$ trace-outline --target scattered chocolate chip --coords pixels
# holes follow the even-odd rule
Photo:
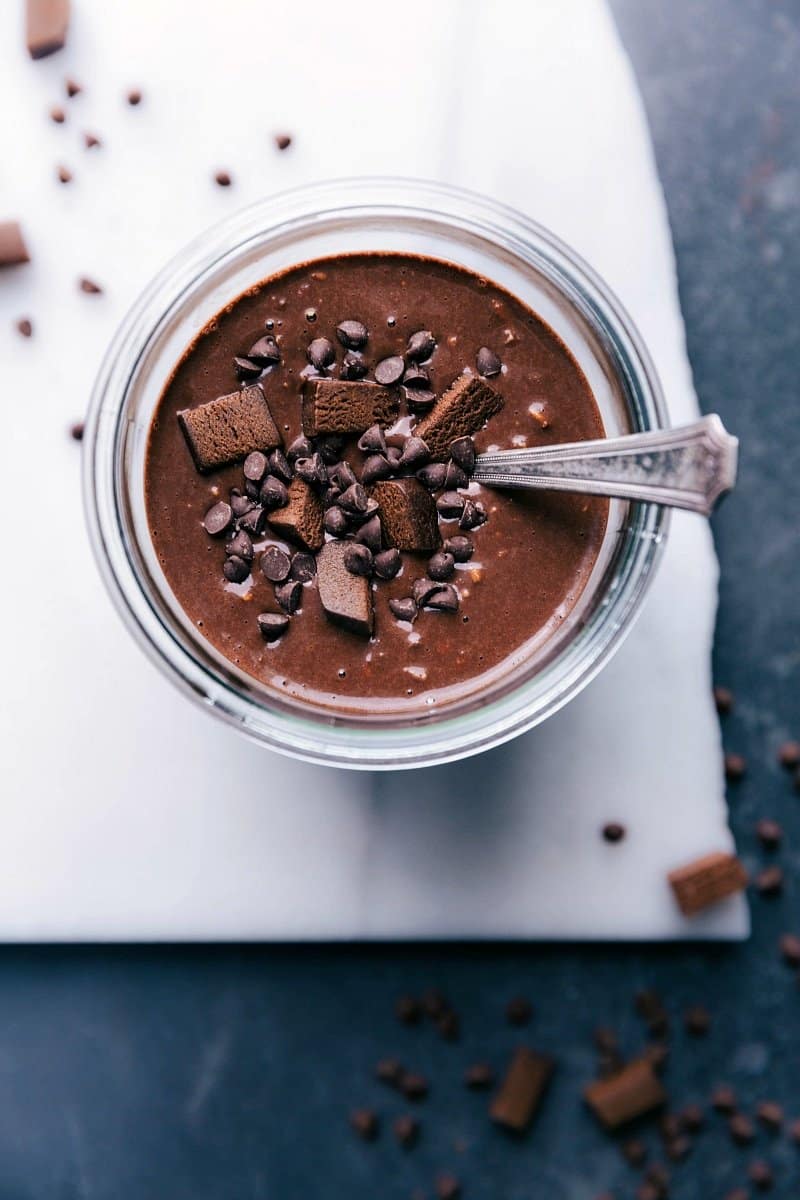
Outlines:
[[[487,378],[495,376],[500,373],[502,366],[501,360],[496,353],[486,346],[482,346],[478,351],[476,357],[476,365],[479,375]]]
[[[460,1033],[460,1022],[456,1013],[452,1009],[448,1009],[438,1016],[435,1023],[437,1031],[442,1039],[446,1041],[457,1041]]]
[[[328,338],[322,337],[313,339],[307,349],[307,356],[309,361],[316,369],[320,371],[324,370],[334,362],[335,358],[335,349],[332,342]]]
[[[368,578],[372,576],[373,566],[373,556],[370,550],[364,545],[353,542],[346,544],[343,556],[344,565],[351,574]]]
[[[476,454],[473,439],[469,437],[456,438],[450,445],[449,450],[451,459],[458,465],[467,476],[471,475],[475,466]]]
[[[783,831],[781,826],[777,821],[767,818],[763,818],[758,821],[756,825],[756,834],[764,849],[771,850],[775,850],[780,846],[783,835]]]
[[[27,338],[31,338],[33,334],[33,324],[29,318],[19,318],[15,323],[15,327],[20,336]]]
[[[83,440],[85,426],[83,422],[75,422],[70,427],[69,433],[72,439],[79,442]]]
[[[772,1169],[768,1163],[762,1160],[757,1160],[749,1164],[747,1171],[750,1181],[760,1190],[767,1190],[771,1189],[774,1183],[774,1177]]]
[[[454,491],[449,491],[442,494],[436,502],[436,508],[441,518],[445,520],[456,520],[462,515],[465,504],[465,497]]]
[[[416,389],[430,390],[430,376],[428,370],[413,363],[406,368],[402,376],[402,383],[404,387]]]
[[[233,519],[232,507],[224,501],[218,501],[206,512],[202,523],[207,533],[211,536],[219,536],[225,532],[231,524]]]
[[[490,1088],[493,1084],[494,1080],[494,1072],[489,1064],[480,1062],[470,1065],[466,1070],[464,1076],[464,1083],[469,1089],[476,1090],[482,1090]]]
[[[278,364],[281,359],[281,352],[275,339],[268,334],[258,339],[249,349],[246,357],[261,366],[268,366]]]
[[[514,1054],[502,1083],[490,1105],[490,1116],[493,1121],[515,1132],[522,1132],[531,1122],[535,1116],[554,1071],[555,1063],[551,1057],[526,1047],[519,1047]]]
[[[368,579],[351,574],[345,565],[344,556],[349,546],[345,542],[329,542],[322,548],[317,561],[317,573],[319,594],[323,609],[330,620],[348,630],[365,637],[371,636],[373,629],[373,605],[372,592]]]
[[[647,1157],[647,1148],[641,1140],[637,1139],[629,1139],[621,1144],[620,1149],[622,1154],[625,1159],[631,1166],[638,1167],[642,1166],[645,1162]]]
[[[412,435],[406,439],[398,460],[398,466],[410,469],[420,467],[427,462],[430,456],[426,445],[422,439]]]
[[[302,423],[304,433],[309,437],[324,434],[347,434],[362,433],[374,424],[387,425],[391,423],[398,408],[398,397],[376,383],[361,381],[350,382],[340,379],[309,379],[304,382],[302,393]]]
[[[301,604],[303,591],[302,584],[296,580],[289,580],[279,584],[275,588],[275,597],[279,605],[287,614],[292,615],[297,611]]]
[[[435,1188],[437,1200],[457,1200],[461,1195],[461,1185],[457,1177],[449,1174],[441,1174],[436,1178]]]
[[[376,1078],[380,1081],[394,1086],[398,1081],[402,1072],[402,1065],[397,1059],[391,1058],[380,1059],[375,1068]]]
[[[602,829],[602,835],[605,840],[610,843],[618,843],[625,837],[626,831],[625,826],[618,822],[607,822]]]
[[[729,782],[736,782],[742,779],[746,773],[747,767],[746,759],[741,755],[737,753],[726,753],[724,757],[724,770],[726,778]]]
[[[474,552],[474,546],[470,539],[465,536],[457,535],[456,536],[446,539],[443,544],[444,551],[452,556],[457,563],[464,563],[470,560]]]
[[[440,582],[448,580],[453,575],[455,568],[455,560],[452,554],[444,551],[439,551],[428,561],[428,575],[432,580]]]
[[[26,45],[31,58],[38,59],[45,57],[63,48],[66,42],[70,13],[70,0],[27,0],[26,11]]]
[[[366,360],[360,352],[354,351],[347,351],[343,357],[340,372],[340,377],[344,380],[352,381],[357,380],[362,380],[366,374],[368,369]]]
[[[384,580],[390,580],[396,577],[401,567],[401,556],[399,551],[393,547],[376,553],[374,560],[374,572],[377,577]]]
[[[684,1014],[684,1025],[687,1032],[693,1036],[703,1036],[708,1033],[711,1025],[711,1019],[707,1009],[701,1005],[693,1005],[686,1010]]]
[[[233,583],[241,583],[247,578],[250,572],[250,566],[248,562],[238,556],[234,555],[227,558],[223,565],[223,573],[226,580]]]
[[[421,578],[414,581],[412,590],[415,603],[420,608],[424,607],[432,596],[442,589],[443,585],[427,578]]]
[[[30,256],[24,238],[20,224],[15,220],[0,221],[0,268],[24,264],[30,262]]]
[[[374,423],[362,434],[357,443],[360,450],[365,453],[375,453],[385,455],[387,449],[384,432],[380,425]]]
[[[339,501],[339,505],[345,513],[353,515],[364,513],[368,510],[368,496],[364,488],[360,483],[356,482],[348,487],[341,495]]]
[[[725,1084],[721,1084],[714,1088],[711,1097],[711,1105],[717,1112],[728,1115],[733,1114],[737,1106],[737,1099],[733,1088]]]
[[[236,377],[241,381],[248,381],[253,380],[259,377],[261,373],[261,367],[246,357],[236,356],[233,360]]]
[[[668,874],[668,879],[679,907],[684,915],[689,917],[733,894],[744,889],[747,884],[747,874],[740,860],[730,853],[719,852],[707,855]]]
[[[73,98],[83,91],[82,85],[72,77],[67,76],[64,82],[65,91],[68,98]]]
[[[276,477],[271,475],[266,477],[260,489],[259,498],[263,507],[269,511],[281,508],[287,504],[289,495],[286,485]]]
[[[415,602],[412,598],[394,598],[389,600],[389,607],[394,616],[400,621],[413,622],[417,614],[417,606]]]
[[[127,102],[130,106],[137,107],[143,99],[141,90],[135,88],[128,90],[126,97]]]
[[[424,993],[422,999],[422,1006],[424,1011],[427,1016],[434,1020],[441,1016],[450,1007],[446,995],[438,988],[429,988]]]
[[[354,1132],[365,1141],[374,1141],[378,1135],[379,1129],[379,1121],[375,1111],[368,1109],[358,1109],[350,1113],[350,1125]]]
[[[768,1129],[773,1132],[777,1132],[781,1129],[784,1119],[784,1113],[780,1104],[772,1101],[762,1101],[757,1105],[756,1114],[760,1122]]]
[[[752,1121],[746,1114],[740,1113],[734,1113],[730,1118],[728,1124],[729,1133],[731,1137],[736,1144],[743,1145],[748,1144],[754,1140],[755,1136],[755,1129]]]
[[[302,479],[294,479],[288,488],[288,501],[286,505],[270,513],[269,521],[273,528],[280,532],[289,540],[300,544],[304,549],[316,551],[322,546],[324,538],[322,505],[314,490]],[[274,483],[284,487],[278,480],[268,477],[264,487],[272,479]]]
[[[416,472],[417,479],[431,492],[439,491],[443,488],[446,474],[446,466],[442,463],[433,463],[422,468]]]
[[[421,1006],[415,997],[407,995],[403,995],[397,998],[395,1005],[395,1014],[397,1018],[402,1024],[411,1025],[418,1023],[422,1014]]]
[[[239,489],[231,489],[230,496],[230,502],[235,517],[239,518],[250,512],[255,506],[254,502],[249,497],[243,496]]]
[[[395,385],[400,381],[404,373],[405,365],[403,358],[399,356],[392,356],[382,360],[376,365],[374,373],[376,382],[382,386],[386,387]]]
[[[504,400],[490,385],[473,376],[461,375],[454,381],[437,402],[430,414],[420,421],[414,432],[427,443],[433,458],[444,459],[447,455],[452,442],[462,437],[471,436],[479,431],[489,419],[502,409]]]
[[[601,1123],[608,1129],[614,1129],[663,1105],[666,1100],[666,1094],[650,1063],[643,1058],[631,1062],[611,1078],[594,1082],[585,1088],[584,1095],[587,1103]]]
[[[302,583],[311,581],[316,576],[316,560],[313,555],[307,553],[299,552],[293,555],[291,562],[291,578]]]
[[[73,175],[69,168],[63,165],[59,165],[57,169],[57,178],[62,184],[66,184],[72,181]]]
[[[350,319],[342,321],[336,328],[336,334],[343,347],[350,350],[360,350],[366,345],[368,338],[368,332],[366,327],[362,322]]]
[[[50,118],[54,123],[63,124],[66,119],[66,114],[64,109],[60,106],[52,106],[49,113]]]
[[[91,279],[87,277],[81,277],[78,284],[79,290],[88,295],[101,295],[103,290],[101,286]]]
[[[461,488],[466,488],[469,483],[468,477],[458,464],[451,460],[446,464],[446,468],[444,486],[446,490],[450,491]]]
[[[425,604],[426,608],[441,612],[453,613],[458,611],[460,603],[458,593],[452,585],[448,584],[441,585],[436,592],[428,598]]]
[[[425,1076],[418,1073],[410,1072],[403,1072],[400,1077],[399,1084],[400,1089],[407,1099],[414,1100],[419,1100],[424,1098],[428,1095],[429,1089],[429,1083]]]
[[[253,561],[254,553],[253,543],[248,533],[243,530],[239,530],[225,545],[225,553],[231,556],[236,556],[249,563]]]
[[[262,613],[257,618],[257,623],[260,631],[265,640],[269,642],[275,641],[279,638],[287,631],[289,624],[289,619],[285,614],[269,613]]]
[[[697,1104],[689,1104],[684,1107],[679,1114],[679,1119],[681,1128],[693,1133],[699,1132],[705,1125],[705,1114],[701,1106]]]
[[[459,528],[466,530],[472,530],[479,527],[485,523],[487,519],[487,515],[483,506],[480,502],[473,502],[467,498],[459,522]]]
[[[532,1006],[530,1002],[527,998],[520,996],[511,998],[506,1007],[506,1017],[509,1024],[517,1027],[526,1025],[530,1022],[532,1015]]]
[[[436,342],[432,333],[426,329],[413,333],[408,339],[406,352],[409,359],[417,363],[427,361],[432,355],[436,346]]]
[[[768,897],[773,897],[778,895],[783,891],[784,881],[784,875],[782,869],[778,866],[773,865],[766,868],[759,872],[755,879],[755,884],[756,888],[761,895]]]
[[[267,457],[260,451],[252,451],[245,459],[243,465],[243,473],[246,479],[256,482],[260,482],[267,473],[268,465]]]
[[[289,484],[293,477],[293,472],[283,452],[280,448],[275,448],[268,454],[268,467],[270,472],[282,481]]]
[[[420,1125],[418,1120],[414,1117],[405,1113],[395,1119],[392,1126],[393,1132],[398,1143],[404,1148],[410,1148],[417,1142],[419,1135]]]
[[[222,170],[217,170],[214,175],[214,179],[218,186],[226,188],[232,185],[232,178],[229,172]]]
[[[718,713],[721,715],[726,715],[730,713],[734,706],[734,695],[732,691],[725,687],[719,685],[714,687],[713,693],[715,705]]]
[[[789,1127],[789,1135],[791,1139],[795,1144],[800,1145],[800,1119],[795,1119]]]
[[[292,137],[287,134],[276,134],[274,140],[277,147],[280,151],[285,151],[292,144]]]
[[[293,440],[287,448],[287,457],[290,462],[300,458],[307,458],[311,456],[313,452],[313,447],[309,439],[301,435]]]
[[[280,583],[286,580],[290,574],[291,562],[286,552],[275,546],[269,546],[261,556],[260,563],[261,571],[268,580],[276,583]]]
[[[793,740],[785,741],[779,748],[778,753],[778,760],[780,765],[788,770],[792,770],[800,765],[800,742]]]
[[[101,139],[93,133],[89,132],[85,132],[83,136],[84,145],[88,149],[100,147],[102,146]]]
[[[367,485],[392,476],[393,471],[392,467],[386,459],[380,455],[374,454],[368,457],[363,464],[361,476],[362,482]]]
[[[779,947],[781,955],[786,964],[792,967],[800,967],[800,936],[788,933],[781,936],[779,940]]]

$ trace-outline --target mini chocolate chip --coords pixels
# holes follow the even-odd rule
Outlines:
[[[29,318],[19,318],[15,323],[15,328],[20,335],[25,338],[30,338],[33,334],[33,324]]]
[[[376,453],[385,454],[387,448],[385,438],[384,432],[380,425],[374,424],[367,429],[358,440],[358,449],[365,453]]]
[[[469,479],[465,473],[458,464],[451,460],[446,465],[444,487],[449,491],[461,488],[466,488],[469,484]]]
[[[423,993],[422,1002],[423,1009],[427,1016],[434,1018],[439,1017],[449,1006],[447,998],[441,990],[437,988],[429,988]]]
[[[71,77],[66,77],[65,82],[64,80],[65,90],[68,98],[72,98],[81,93],[83,89],[81,84],[78,81]]]
[[[285,633],[289,625],[289,620],[287,616],[283,614],[271,613],[262,613],[257,618],[257,622],[261,633],[265,640],[269,642],[275,641]]]
[[[509,1024],[516,1026],[520,1026],[528,1024],[532,1015],[532,1007],[530,1002],[526,997],[518,996],[511,999],[506,1006],[506,1016]]]
[[[708,1033],[711,1025],[711,1020],[710,1015],[705,1007],[701,1005],[692,1005],[684,1012],[684,1025],[688,1033],[694,1036],[703,1036]]]
[[[288,554],[277,546],[270,546],[261,554],[260,565],[261,571],[268,580],[275,583],[280,583],[286,580],[290,573],[291,562]]]
[[[380,1081],[394,1086],[398,1081],[402,1072],[402,1065],[397,1059],[391,1058],[380,1059],[375,1068],[376,1078]]]
[[[373,563],[373,556],[370,550],[364,545],[353,542],[346,545],[343,556],[343,561],[346,568],[351,574],[368,578],[372,575]]]
[[[250,564],[243,559],[235,555],[227,558],[223,565],[223,574],[227,581],[234,583],[241,583],[247,578],[250,572]]]
[[[79,289],[85,294],[94,295],[98,295],[102,294],[102,287],[89,277],[81,277],[79,280]]]
[[[350,1125],[354,1132],[365,1141],[373,1141],[378,1136],[379,1128],[378,1118],[374,1111],[367,1109],[359,1109],[350,1113]]]
[[[275,598],[282,609],[288,614],[294,614],[301,605],[303,588],[301,583],[296,580],[289,580],[275,586]]]
[[[436,1178],[435,1188],[437,1200],[457,1200],[461,1195],[461,1186],[459,1180],[455,1176],[448,1174],[441,1174]]]
[[[399,1144],[404,1148],[409,1148],[415,1144],[418,1138],[420,1126],[418,1120],[414,1117],[408,1114],[399,1116],[394,1120],[392,1128],[395,1136]]]
[[[417,1100],[423,1098],[428,1095],[429,1085],[427,1080],[422,1074],[411,1072],[403,1072],[399,1081],[399,1087],[403,1094],[409,1099]]]
[[[399,466],[411,469],[417,468],[428,462],[430,456],[430,452],[424,440],[412,435],[405,440],[399,459]]]
[[[216,537],[224,533],[232,523],[233,515],[231,506],[222,500],[212,506],[206,513],[202,523],[208,535]]]
[[[273,476],[267,476],[261,487],[260,494],[260,500],[262,504],[266,509],[271,510],[284,506],[288,501],[288,493],[285,484],[280,480]]]
[[[498,375],[501,371],[502,365],[501,361],[497,354],[488,347],[484,346],[478,350],[476,357],[476,365],[479,375],[488,378]]]
[[[462,515],[465,505],[465,497],[454,491],[449,491],[442,494],[436,502],[437,511],[443,520],[453,520],[457,519]]]
[[[425,607],[441,612],[453,613],[458,611],[460,602],[458,594],[455,588],[449,584],[445,584],[425,601]]]
[[[53,106],[50,110],[50,118],[54,123],[63,124],[66,119],[66,114],[64,109],[59,106]]]
[[[659,1132],[663,1140],[669,1140],[673,1139],[679,1135],[681,1131],[680,1120],[676,1113],[667,1112],[660,1117],[658,1123]]]
[[[85,426],[83,422],[74,422],[70,427],[70,435],[73,440],[80,442],[82,441],[84,436]]]
[[[774,1181],[774,1177],[772,1169],[768,1163],[762,1160],[757,1160],[749,1164],[747,1171],[750,1181],[760,1190],[767,1190],[772,1188]]]
[[[701,1106],[697,1104],[690,1104],[685,1106],[679,1114],[679,1118],[682,1128],[694,1133],[699,1131],[705,1126],[705,1114]]]
[[[361,476],[362,482],[367,485],[389,477],[393,473],[393,469],[389,462],[382,455],[373,454],[368,457],[363,464]]]
[[[250,512],[256,506],[250,498],[245,496],[237,489],[232,489],[230,493],[230,502],[233,513],[236,518],[239,518]]]
[[[737,1105],[737,1098],[733,1088],[726,1084],[721,1084],[716,1087],[712,1093],[711,1098],[711,1105],[718,1112],[729,1115],[735,1112]]]
[[[446,539],[443,544],[443,548],[445,552],[451,554],[457,563],[464,563],[470,560],[474,552],[474,546],[472,542],[468,537],[461,535],[456,536]]]
[[[324,515],[324,527],[327,533],[336,538],[340,538],[344,536],[348,529],[348,521],[346,516],[342,509],[337,506],[333,506],[328,508]]]
[[[66,184],[71,182],[73,178],[72,172],[65,165],[60,165],[57,170],[57,177],[62,184]]]
[[[309,361],[317,370],[322,371],[331,365],[335,359],[335,349],[333,343],[327,338],[321,337],[313,339],[307,349],[307,356]]]
[[[279,363],[281,359],[281,352],[274,337],[268,336],[262,336],[249,349],[246,357],[263,366],[273,365]]]
[[[670,1160],[676,1162],[684,1161],[692,1151],[692,1141],[683,1134],[669,1140],[665,1145],[665,1152]]]
[[[778,848],[782,840],[783,832],[781,825],[772,819],[762,818],[756,823],[756,833],[759,840],[764,848],[770,850],[774,850]]]
[[[355,514],[366,513],[368,506],[368,496],[363,486],[359,483],[354,483],[343,492],[339,501],[340,506],[346,513]]]
[[[784,881],[784,875],[782,869],[778,866],[769,866],[758,873],[755,878],[755,884],[756,888],[761,895],[768,897],[773,897],[778,895],[783,891]]]
[[[421,1006],[415,997],[407,995],[403,995],[397,998],[395,1005],[395,1014],[398,1020],[403,1024],[409,1025],[417,1023],[421,1016]]]
[[[757,1105],[756,1114],[760,1122],[772,1132],[777,1132],[781,1129],[784,1118],[784,1114],[781,1105],[773,1101],[762,1101]]]
[[[616,1030],[603,1026],[596,1028],[593,1033],[593,1041],[598,1050],[604,1053],[610,1053],[618,1050],[619,1040]]]
[[[309,458],[313,452],[313,447],[310,441],[306,437],[301,435],[294,439],[287,448],[287,457],[290,462],[300,458]]]
[[[344,445],[344,439],[339,436],[329,435],[317,439],[316,447],[324,462],[328,465],[338,462],[341,458],[342,452]]]
[[[406,352],[409,359],[415,362],[423,362],[430,358],[435,350],[436,344],[433,334],[427,330],[422,330],[414,333],[408,339]]]
[[[382,530],[379,517],[376,515],[371,517],[361,525],[355,535],[355,541],[364,545],[374,554],[378,554],[382,546]]]
[[[435,392],[419,389],[413,389],[405,393],[407,403],[410,411],[418,415],[429,412],[433,408],[437,398]]]
[[[405,368],[405,364],[403,358],[399,356],[391,356],[382,360],[376,365],[374,373],[376,381],[383,386],[392,386],[396,384],[401,380]]]
[[[402,378],[403,385],[408,388],[430,390],[430,376],[428,370],[413,363],[405,369]]]
[[[441,551],[433,555],[428,563],[428,574],[431,579],[440,582],[445,581],[453,575],[455,568],[455,560],[452,554],[445,551]]]
[[[459,528],[466,530],[471,530],[479,527],[485,523],[488,518],[483,505],[479,502],[474,502],[470,500],[466,500],[462,514],[459,520]]]
[[[243,465],[243,472],[246,479],[257,482],[261,481],[267,472],[268,466],[267,458],[261,451],[254,451],[245,458]]]
[[[730,713],[734,706],[734,693],[729,689],[722,686],[715,686],[713,692],[714,699],[717,712],[721,715],[726,715]]]
[[[283,452],[280,448],[276,448],[269,453],[268,460],[268,464],[270,472],[286,483],[290,483],[293,477],[293,472]]]
[[[728,1124],[729,1132],[733,1141],[740,1145],[748,1144],[754,1140],[755,1136],[755,1129],[753,1123],[749,1117],[742,1113],[736,1113],[730,1117]]]
[[[253,542],[249,535],[243,530],[240,530],[234,534],[232,539],[226,543],[225,548],[226,554],[238,557],[249,563],[253,561],[254,553]]]
[[[303,583],[308,582],[314,578],[316,574],[316,560],[313,554],[303,552],[299,552],[294,554],[291,561],[291,578]]]
[[[487,1089],[491,1087],[494,1081],[494,1073],[491,1067],[485,1063],[475,1063],[467,1068],[464,1075],[464,1082],[467,1087],[474,1090],[478,1090]]]
[[[476,455],[473,438],[466,436],[454,440],[450,445],[449,449],[450,457],[468,476],[473,472],[475,464]]]
[[[90,132],[86,132],[83,136],[84,144],[87,149],[98,147],[101,147],[102,143],[100,138],[96,135]]]
[[[788,770],[792,770],[800,765],[800,742],[793,740],[784,742],[779,748],[778,753],[778,760],[780,765]]]
[[[389,580],[395,578],[399,571],[402,563],[400,552],[395,548],[390,548],[376,554],[374,560],[374,571],[375,575],[384,580]]]
[[[367,373],[367,364],[363,355],[357,351],[347,351],[343,357],[340,373],[342,379],[350,381],[354,381],[362,379]]]
[[[242,356],[238,356],[233,359],[236,376],[241,381],[256,379],[261,373],[261,367],[247,358]]]
[[[136,88],[133,88],[128,91],[126,98],[129,105],[134,107],[139,105],[142,100],[142,91]]]
[[[791,1139],[795,1144],[800,1145],[800,1119],[795,1119],[789,1127],[789,1135]]]
[[[437,462],[423,467],[416,472],[416,477],[429,491],[434,492],[440,490],[444,485],[446,470],[445,464]]]
[[[343,320],[336,328],[336,334],[343,347],[352,350],[359,350],[363,348],[368,340],[368,332],[366,327],[362,322],[355,320]]]
[[[725,775],[727,780],[733,782],[739,781],[745,775],[747,767],[746,760],[742,755],[735,753],[727,753],[724,758],[724,767]]]
[[[414,599],[408,598],[389,599],[389,609],[396,618],[401,621],[412,622],[415,618],[417,614],[417,606]]]
[[[437,1031],[442,1039],[446,1041],[457,1041],[460,1034],[460,1022],[456,1013],[452,1010],[448,1009],[437,1018],[435,1023]]]
[[[231,186],[232,180],[230,173],[224,170],[219,170],[215,172],[214,179],[218,186],[223,187],[227,187]]]
[[[602,829],[602,835],[605,840],[610,843],[616,843],[622,840],[625,836],[626,831],[625,826],[617,822],[607,822]]]
[[[292,143],[292,137],[287,134],[283,133],[281,134],[276,134],[274,140],[277,147],[280,151],[285,151]]]

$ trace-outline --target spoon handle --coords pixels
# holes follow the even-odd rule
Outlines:
[[[493,452],[478,455],[473,480],[494,487],[556,490],[652,502],[709,515],[718,501],[735,486],[737,466],[738,439],[727,433],[718,415],[710,415],[693,424],[677,428],[552,446]]]

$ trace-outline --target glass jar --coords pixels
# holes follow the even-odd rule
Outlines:
[[[129,629],[157,665],[189,697],[264,746],[317,763],[374,769],[427,766],[467,756],[497,745],[545,720],[585,687],[609,659],[631,627],[660,556],[667,527],[667,512],[655,505],[611,501],[605,538],[595,568],[580,598],[556,634],[540,650],[457,707],[389,719],[322,712],[283,699],[227,662],[189,622],[167,584],[151,543],[144,504],[144,463],[151,417],[173,367],[194,336],[222,306],[259,281],[294,264],[334,253],[373,251],[418,253],[454,262],[502,285],[534,310],[563,338],[587,376],[609,436],[664,427],[667,415],[653,365],[628,315],[594,272],[557,238],[523,215],[479,195],[441,185],[391,179],[358,179],[321,184],[274,196],[228,218],[187,246],[150,284],[124,320],[106,354],[94,388],[85,433],[85,506],[94,550],[106,586]]]

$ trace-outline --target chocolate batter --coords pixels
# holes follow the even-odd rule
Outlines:
[[[239,297],[213,319],[186,351],[165,388],[152,422],[146,465],[146,503],[153,543],[171,588],[196,629],[235,665],[281,695],[333,713],[431,712],[480,689],[482,676],[512,667],[541,646],[575,604],[597,559],[608,515],[605,500],[557,494],[492,491],[471,483],[458,489],[462,498],[483,506],[486,522],[470,529],[438,516],[440,538],[467,537],[474,547],[470,560],[450,565],[449,591],[434,594],[433,607],[418,606],[426,587],[414,583],[449,568],[430,553],[400,552],[400,572],[391,579],[371,578],[357,602],[372,594],[373,635],[336,624],[323,610],[317,578],[274,582],[283,560],[270,549],[269,567],[260,568],[262,553],[275,546],[291,557],[301,549],[270,525],[255,535],[252,564],[224,550],[236,535],[235,521],[222,536],[210,536],[203,522],[209,509],[245,488],[242,461],[200,473],[177,414],[246,388],[260,385],[285,451],[302,430],[300,390],[305,379],[340,378],[348,351],[335,331],[344,322],[362,322],[369,339],[361,349],[368,381],[387,386],[399,409],[386,426],[387,441],[401,448],[410,431],[430,418],[409,413],[407,397],[436,408],[426,389],[439,397],[465,372],[494,389],[504,404],[473,437],[476,452],[602,437],[601,417],[583,373],[556,333],[505,289],[452,264],[408,255],[374,253],[321,259],[286,270]],[[418,366],[407,353],[410,337],[430,330],[437,345],[420,369],[431,377],[405,389],[394,381],[399,357],[414,374]],[[278,344],[281,362],[247,366],[248,348],[266,335]],[[360,475],[369,452],[359,451],[354,433],[338,455]],[[350,551],[352,571],[369,570],[368,555]],[[328,339],[335,349],[335,361],[329,364],[330,352],[318,339]]]

